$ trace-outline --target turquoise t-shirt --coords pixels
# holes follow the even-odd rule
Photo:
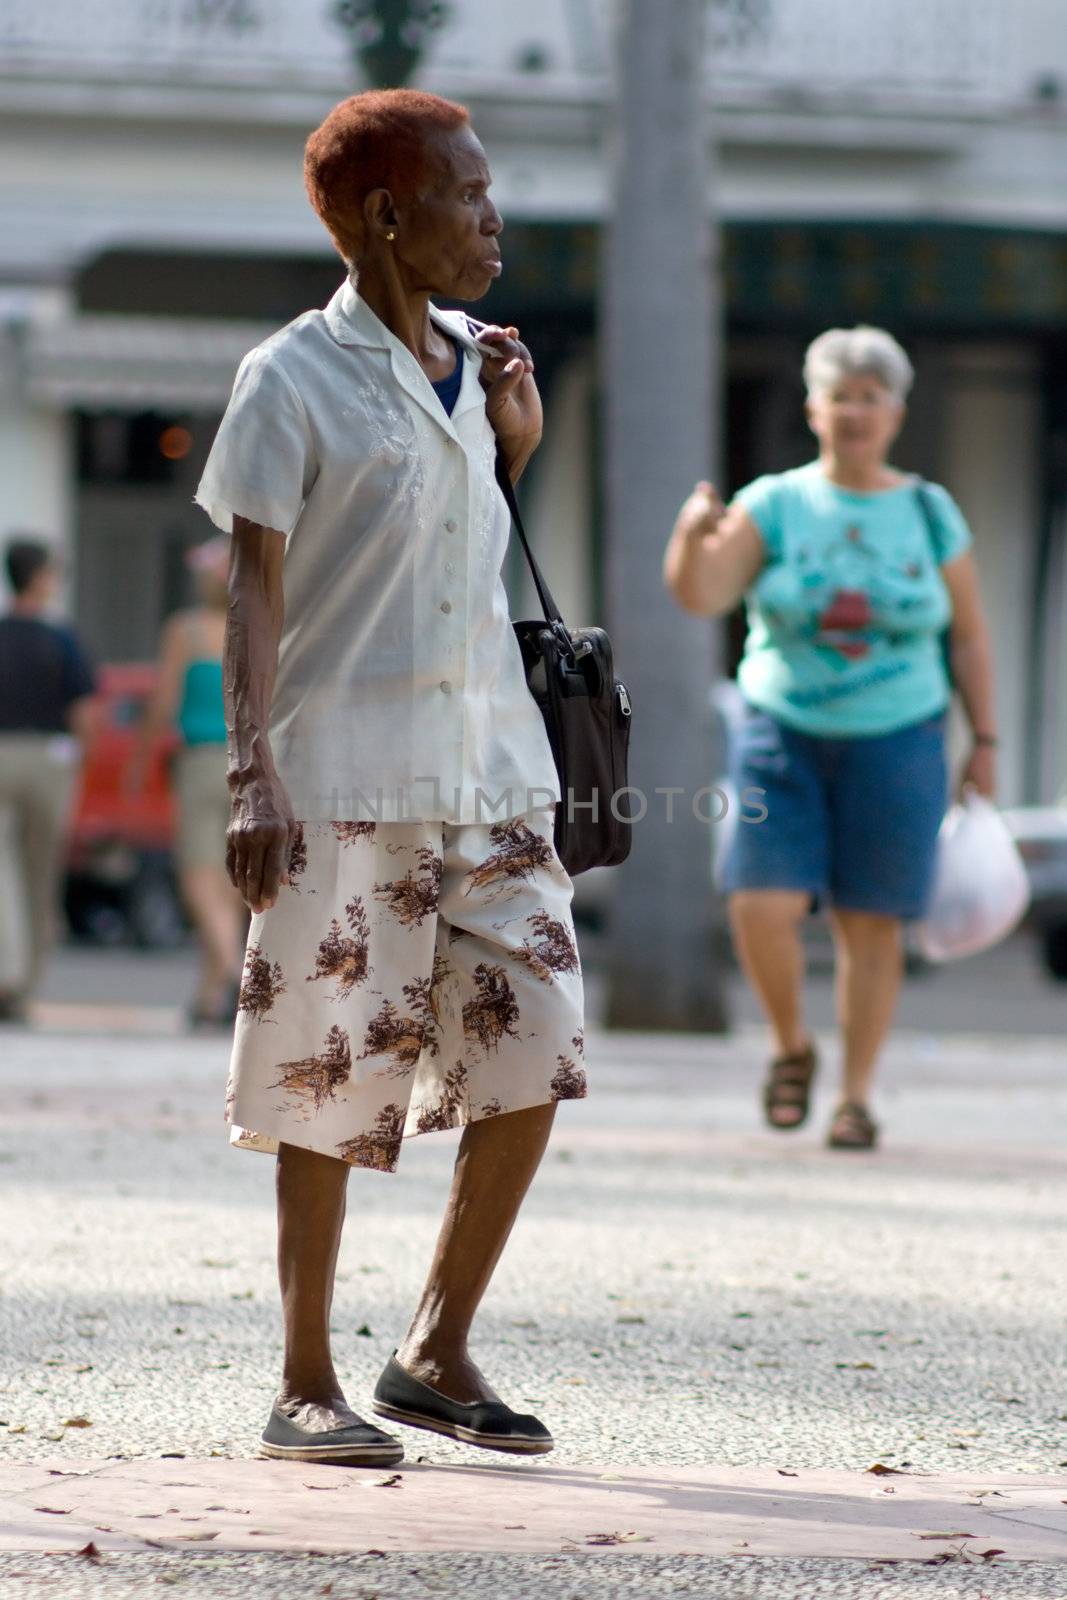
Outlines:
[[[926,486],[939,529],[936,549],[918,500],[915,479],[888,490],[865,493],[842,489],[828,480],[818,463],[758,478],[735,496],[759,528],[766,548],[767,563],[746,597],[749,629],[737,680],[746,700],[792,727],[817,736],[844,737],[887,733],[937,715],[951,697],[940,638],[951,618],[951,601],[939,568],[971,548],[971,534],[959,508],[943,487]]]

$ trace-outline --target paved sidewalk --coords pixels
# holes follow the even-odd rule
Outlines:
[[[480,1319],[475,1353],[505,1397],[546,1417],[559,1444],[547,1462],[517,1466],[413,1432],[398,1485],[383,1475],[252,1461],[278,1362],[270,1161],[226,1148],[219,1110],[226,1044],[154,1034],[6,1031],[0,1041],[5,1112],[0,1138],[0,1212],[6,1220],[0,1378],[0,1581],[20,1595],[128,1595],[177,1581],[194,1594],[475,1595],[600,1596],[676,1592],[741,1597],[1067,1596],[1067,1393],[1064,1366],[1065,1079],[1058,1039],[899,1033],[883,1076],[884,1152],[834,1155],[820,1144],[833,1095],[828,1073],[811,1128],[786,1139],[761,1131],[754,1106],[763,1042],[748,1029],[732,1041],[592,1035],[590,1101],[562,1107],[556,1138]],[[358,1407],[402,1329],[426,1265],[456,1140],[437,1134],[408,1143],[397,1178],[355,1172],[334,1317],[340,1369]],[[101,1562],[66,1552],[89,1528]],[[588,1545],[590,1534],[633,1535],[617,1544]],[[868,1475],[877,1461],[902,1475]]]

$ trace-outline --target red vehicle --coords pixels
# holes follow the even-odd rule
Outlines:
[[[104,665],[98,675],[99,724],[85,761],[69,839],[65,900],[68,921],[74,936],[103,944],[131,942],[146,947],[170,946],[183,940],[186,929],[171,858],[176,810],[168,769],[179,740],[174,732],[161,736],[151,749],[144,786],[136,793],[128,787],[127,771],[135,746],[137,728],[158,675],[154,663]]]

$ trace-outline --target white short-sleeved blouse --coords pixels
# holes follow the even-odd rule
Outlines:
[[[490,821],[559,800],[558,782],[544,725],[526,685],[501,575],[511,520],[494,475],[495,442],[479,378],[480,360],[463,313],[430,310],[436,322],[460,342],[464,369],[458,402],[450,419],[418,362],[345,281],[324,311],[307,312],[245,356],[195,498],[226,533],[236,514],[286,534],[283,576],[285,614],[270,721],[270,748],[298,819]]]

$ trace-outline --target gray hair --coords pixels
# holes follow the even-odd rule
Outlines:
[[[818,336],[807,349],[804,362],[804,379],[809,397],[833,388],[846,376],[871,375],[886,388],[895,400],[903,402],[911,388],[914,376],[912,365],[900,344],[886,330],[866,325],[859,325],[849,329],[833,328]]]

